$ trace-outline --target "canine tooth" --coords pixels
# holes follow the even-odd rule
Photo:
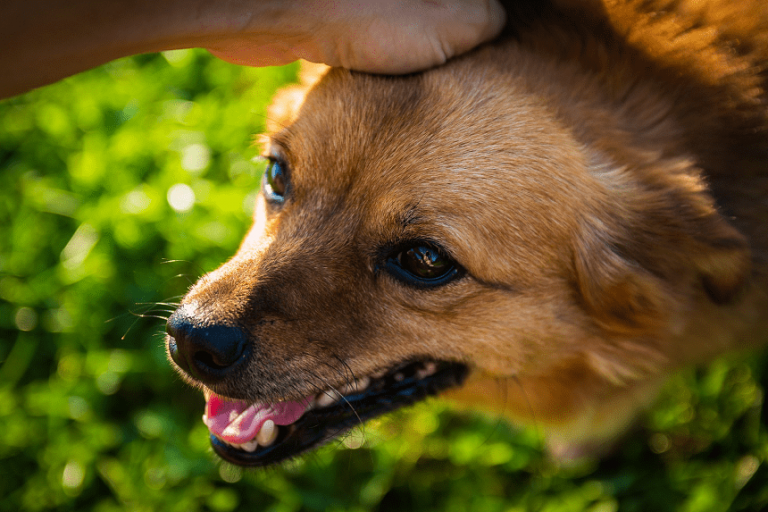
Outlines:
[[[319,407],[326,407],[331,405],[335,403],[339,399],[339,395],[334,391],[327,391],[322,393],[316,398],[316,402]]]
[[[339,389],[339,393],[342,395],[359,392],[363,390],[369,386],[370,380],[368,377],[364,377],[356,380],[352,383],[346,385]]]
[[[245,443],[243,443],[240,448],[248,452],[253,452],[258,448],[259,444],[258,439],[254,439],[250,441]],[[267,420],[270,421],[272,420]]]
[[[275,424],[273,420],[265,421],[256,437],[256,441],[258,442],[258,445],[264,446],[268,446],[272,444],[277,437],[278,432]]]
[[[424,367],[416,371],[417,378],[421,379],[434,374],[437,370],[437,365],[433,362],[424,363]]]
[[[405,377],[403,373],[399,372],[398,372],[393,377],[395,381],[399,382],[403,381]]]

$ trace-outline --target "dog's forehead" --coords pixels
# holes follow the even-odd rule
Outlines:
[[[412,224],[444,236],[467,238],[469,231],[485,231],[491,238],[503,235],[505,241],[514,243],[549,234],[542,244],[559,243],[557,233],[569,233],[576,218],[568,212],[573,191],[584,186],[586,164],[581,149],[537,96],[526,91],[508,77],[488,77],[473,81],[472,69],[457,67],[405,77],[380,77],[334,70],[309,93],[294,123],[272,139],[287,153],[291,171],[291,182],[299,199],[333,208],[353,209],[361,225],[381,229],[382,224]],[[558,205],[559,217],[551,215],[553,205]]]

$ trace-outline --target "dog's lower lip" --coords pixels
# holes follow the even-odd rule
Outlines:
[[[346,395],[336,404],[321,408],[310,409],[294,423],[279,427],[277,437],[270,446],[260,446],[253,452],[235,448],[211,434],[211,443],[214,450],[220,457],[234,464],[244,466],[266,466],[289,459],[326,442],[364,421],[416,402],[450,387],[461,385],[468,373],[468,367],[462,363],[442,362],[435,364],[434,371],[428,375],[423,374],[424,363],[412,363],[400,366],[372,382],[368,388],[359,392]]]

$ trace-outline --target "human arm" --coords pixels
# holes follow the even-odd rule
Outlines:
[[[406,73],[434,66],[496,35],[504,25],[504,12],[496,0],[149,0],[8,0],[0,9],[0,97],[11,96],[124,56],[179,48],[204,47],[217,56],[233,63],[259,66],[284,64],[300,58],[374,73]]]

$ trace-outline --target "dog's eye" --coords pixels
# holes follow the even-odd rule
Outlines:
[[[286,190],[286,177],[284,172],[283,165],[279,160],[274,159],[270,159],[269,164],[264,173],[264,191],[267,199],[276,202],[283,202]]]
[[[439,248],[427,243],[419,243],[407,247],[395,253],[387,259],[386,266],[390,273],[409,284],[422,287],[430,287],[443,285],[459,275],[460,268],[455,262],[444,254]]]

